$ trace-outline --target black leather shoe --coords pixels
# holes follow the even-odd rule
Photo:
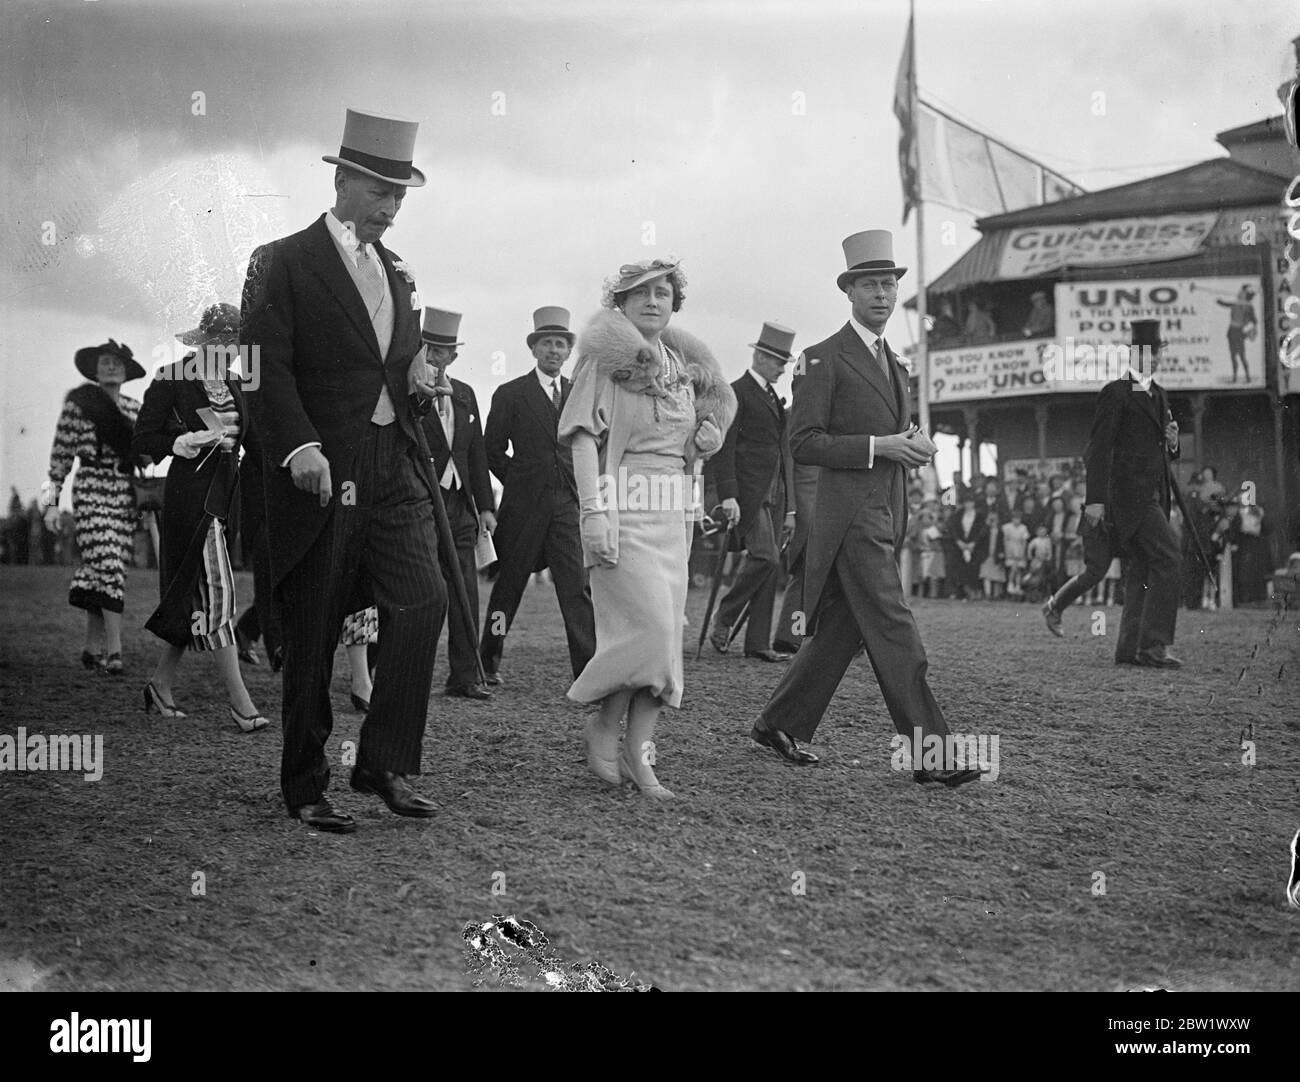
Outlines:
[[[465,685],[461,686],[448,686],[445,690],[445,695],[450,696],[483,701],[492,699],[492,694],[483,687],[478,685]]]
[[[783,731],[766,728],[761,719],[755,722],[751,730],[751,738],[757,743],[775,751],[786,760],[797,765],[809,765],[819,761],[818,757],[798,747],[793,738]]]
[[[751,651],[746,651],[745,657],[775,663],[788,662],[794,655],[782,652],[772,649],[767,650]]]
[[[1169,654],[1163,644],[1145,650],[1139,650],[1135,657],[1136,664],[1147,667],[1152,667],[1166,669],[1178,669],[1182,667],[1182,661]]]
[[[310,828],[324,832],[341,833],[351,833],[355,831],[356,824],[352,817],[344,813],[336,811],[324,797],[316,803],[303,805],[289,810],[289,816],[300,821]]]
[[[352,771],[350,782],[352,788],[358,792],[378,795],[394,814],[403,816],[425,818],[435,816],[438,807],[431,801],[416,793],[405,776],[393,772],[374,770],[355,765]]]
[[[774,641],[772,645],[773,650],[779,653],[794,655],[800,649],[799,644],[785,641]]]
[[[948,787],[954,787],[977,780],[981,777],[981,771],[977,769],[928,769],[928,770],[913,770],[913,779],[917,784],[939,783]]]
[[[709,634],[709,642],[716,651],[725,655],[729,649],[731,637],[731,629],[723,626],[715,622]]]
[[[260,658],[248,636],[236,626],[235,631],[235,637],[238,659],[247,664],[260,665]]]
[[[1114,660],[1115,665],[1122,665],[1135,666],[1139,664],[1135,656],[1117,656]]]
[[[1052,600],[1050,598],[1043,606],[1041,611],[1045,619],[1046,625],[1049,631],[1056,637],[1063,637],[1061,614],[1054,608]]]
[[[502,678],[499,672],[487,672],[485,675],[486,684],[494,686],[500,686],[503,682]]]

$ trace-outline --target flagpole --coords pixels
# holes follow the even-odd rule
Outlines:
[[[927,435],[931,435],[931,425],[929,403],[929,371],[925,255],[924,206],[921,157],[917,128],[918,104],[915,35],[915,0],[909,0],[909,49],[911,56],[909,66],[909,122],[911,127],[910,138],[915,155],[915,191],[917,198],[915,206],[917,280],[918,345],[917,356],[918,391],[918,424]],[[937,496],[937,474],[932,461],[922,472],[926,498]]]

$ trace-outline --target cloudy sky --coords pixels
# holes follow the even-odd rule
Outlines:
[[[258,0],[7,0],[0,12],[3,239],[0,276],[0,491],[33,495],[43,476],[62,395],[77,382],[72,352],[109,336],[127,342],[150,369],[212,300],[235,301],[252,246],[306,226],[332,203],[332,167],[319,158],[337,151],[347,106],[420,120],[416,159],[430,183],[411,192],[385,242],[413,266],[424,302],[464,312],[458,372],[487,399],[495,385],[531,366],[524,342],[535,306],[564,304],[579,326],[597,308],[602,280],[624,262],[661,254],[681,257],[690,282],[678,324],[705,338],[733,377],[742,372],[763,319],[787,322],[808,345],[842,325],[847,303],[834,287],[844,235],[865,228],[895,229],[897,261],[915,266],[915,230],[902,226],[892,94],[907,21],[907,0],[619,0],[437,0]],[[917,0],[917,61],[922,95],[1096,190],[1222,154],[1213,133],[1279,112],[1275,87],[1292,71],[1290,38],[1300,33],[1295,0],[1100,0],[1085,7],[1046,0]],[[926,257],[933,276],[975,240],[969,217],[936,206],[927,211]],[[903,346],[913,335],[900,313],[887,333]]]

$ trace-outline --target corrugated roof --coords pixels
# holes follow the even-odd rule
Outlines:
[[[1209,160],[1174,172],[1064,200],[980,219],[975,225],[984,233],[1021,226],[1072,223],[1171,213],[1186,213],[1281,201],[1287,181],[1277,175],[1250,167],[1225,157]]]

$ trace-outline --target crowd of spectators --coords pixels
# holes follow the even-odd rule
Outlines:
[[[927,499],[919,476],[909,486],[910,515],[901,565],[905,590],[915,597],[1041,602],[1085,567],[1081,528],[1086,488],[1082,462],[1077,460],[1069,470],[1041,478],[1021,473],[1007,483],[977,474],[967,484],[958,473],[937,498]],[[1183,603],[1191,609],[1214,605],[1214,596],[1197,552],[1197,538],[1211,561],[1220,569],[1230,553],[1233,604],[1248,604],[1268,601],[1270,581],[1280,558],[1273,548],[1274,532],[1268,516],[1248,489],[1228,493],[1211,465],[1194,478],[1183,493],[1194,528],[1188,530],[1176,506],[1170,518],[1183,550]],[[1122,604],[1121,561],[1114,559],[1104,580],[1078,603],[1092,606]]]

